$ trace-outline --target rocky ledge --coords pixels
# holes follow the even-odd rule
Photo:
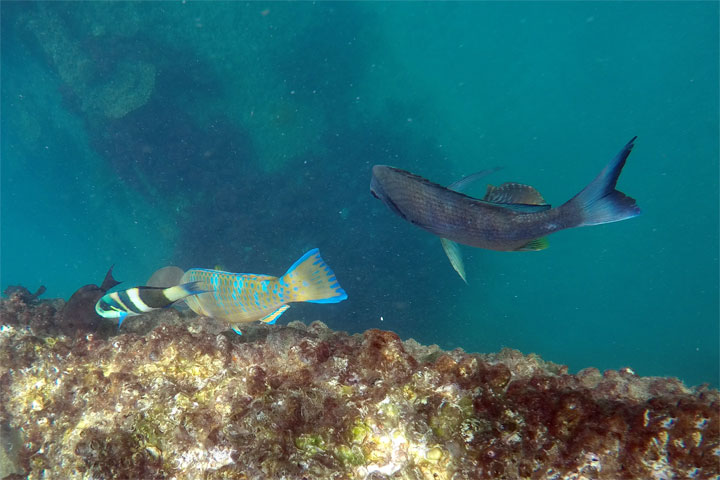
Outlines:
[[[573,376],[563,367],[507,348],[496,354],[468,354],[402,340],[393,332],[374,330],[354,335],[330,330],[320,322],[282,326],[249,325],[241,337],[203,319],[170,310],[128,320],[120,335],[67,334],[57,327],[59,302],[29,302],[17,295],[0,302],[0,417],[4,441],[0,477],[38,479],[42,478],[313,479],[624,479],[717,478],[720,473],[719,392],[706,387],[688,388],[674,378],[639,377],[629,369],[602,372],[590,367]]]

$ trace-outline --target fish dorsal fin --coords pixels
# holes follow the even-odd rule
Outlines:
[[[155,287],[161,287],[165,288],[175,286],[180,284],[184,271],[176,266],[166,266],[154,272],[151,277],[147,281],[145,285]]]
[[[507,182],[496,187],[492,185],[488,185],[486,193],[483,200],[489,202],[503,204],[548,205],[541,194],[532,186],[511,182]]]
[[[106,292],[112,288],[122,283],[114,279],[112,272],[114,265],[112,265],[109,269],[100,287],[100,289]]]
[[[256,274],[252,274],[253,279],[259,282],[264,281],[277,280],[277,277],[271,276],[272,275]]]

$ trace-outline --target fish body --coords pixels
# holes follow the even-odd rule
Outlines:
[[[95,310],[95,306],[99,299],[105,295],[107,291],[121,283],[115,280],[112,274],[113,266],[111,266],[107,272],[102,284],[99,286],[92,284],[86,285],[75,291],[63,308],[62,312],[63,322],[63,328],[69,333],[80,331],[96,332],[101,326],[102,319],[97,316]]]
[[[42,284],[33,295],[26,287],[19,285],[11,285],[6,288],[4,292],[3,292],[5,296],[9,297],[13,296],[23,301],[24,303],[29,304],[36,303],[39,297],[46,291],[46,287]]]
[[[189,307],[198,314],[225,320],[233,326],[258,320],[271,324],[294,302],[335,303],[346,299],[347,295],[338,282],[333,272],[320,256],[318,249],[312,249],[292,265],[284,275],[280,277],[253,274],[235,273],[206,269],[192,269],[187,271],[182,278],[182,282],[198,282],[209,292],[184,299]],[[236,333],[241,332],[235,327]]]
[[[205,292],[198,282],[190,282],[183,284],[165,288],[160,287],[142,286],[107,294],[98,300],[95,306],[96,313],[102,317],[119,320],[118,328],[126,317],[138,315],[154,310],[167,307],[178,301],[190,296]]]
[[[474,198],[432,182],[412,173],[392,167],[381,165],[373,166],[371,193],[404,219],[442,238],[470,246],[500,251],[539,250],[547,247],[545,236],[563,229],[614,222],[631,218],[641,213],[634,200],[614,188],[634,142],[634,137],[587,187],[560,207],[552,208],[533,187],[515,183],[507,183],[497,187],[491,186],[483,199]]]

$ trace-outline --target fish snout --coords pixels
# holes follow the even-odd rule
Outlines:
[[[388,167],[384,165],[375,165],[372,169],[372,174],[370,187],[370,191],[373,196],[378,199],[383,200],[387,197],[383,188],[381,182],[385,175],[388,170]]]

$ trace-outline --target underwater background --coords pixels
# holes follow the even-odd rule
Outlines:
[[[508,346],[576,369],[632,367],[639,375],[675,375],[687,383],[719,385],[718,270],[718,4],[714,2],[570,3],[63,3],[2,2],[1,67],[0,286],[48,287],[43,298],[68,297],[82,285],[101,282],[110,264],[124,286],[143,284],[155,270],[168,264],[280,275],[309,248],[318,247],[350,298],[337,305],[295,305],[279,322],[321,320],[333,328],[355,332],[381,327],[423,343],[487,353]],[[572,198],[636,134],[638,139],[617,187],[637,200],[644,215],[625,222],[564,231],[550,237],[550,249],[538,252],[494,252],[463,247],[469,285],[465,285],[451,268],[437,238],[403,221],[368,193],[372,165],[389,163],[445,185],[484,168],[505,167],[486,181],[496,184],[511,180],[535,186],[553,206]],[[482,196],[484,182],[468,193]]]

